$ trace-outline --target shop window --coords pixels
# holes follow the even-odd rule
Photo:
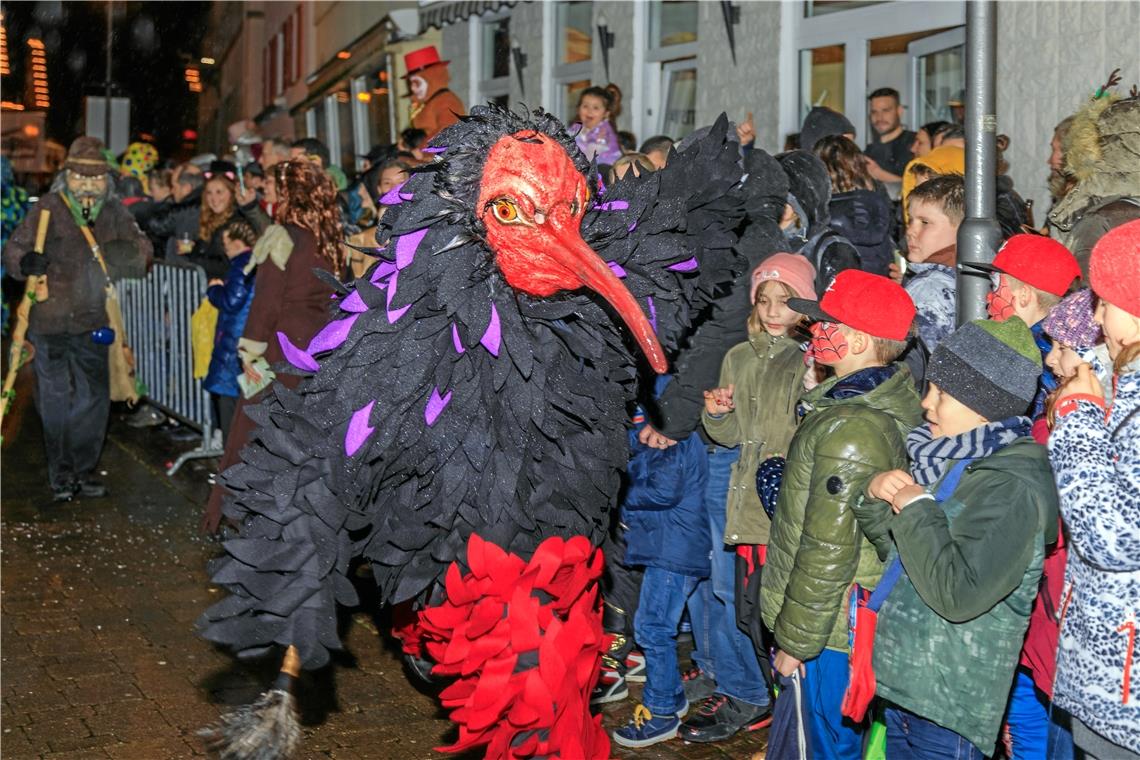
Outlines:
[[[498,103],[501,101],[505,103],[509,100],[511,47],[510,34],[510,16],[479,21],[477,29],[477,36],[472,54],[480,75],[479,90],[475,99],[479,103],[490,101]]]
[[[845,45],[829,45],[812,49],[800,51],[800,123],[812,106],[824,106],[840,113],[845,113]]]
[[[554,37],[557,50],[548,53],[559,62],[552,69],[552,102],[548,104],[551,112],[564,119],[568,125],[575,121],[578,98],[582,90],[591,86],[593,31],[593,4],[589,2],[567,2],[563,1],[547,6],[554,14]]]
[[[367,143],[369,147],[384,144],[390,144],[396,141],[392,132],[392,108],[391,89],[389,85],[389,73],[386,68],[381,68],[361,78],[357,98],[365,104]]]
[[[356,168],[356,157],[353,114],[354,110],[354,101],[348,83],[344,83],[333,94],[330,102],[335,103],[337,119],[337,141],[335,146],[329,145],[333,161],[343,169],[347,174],[351,174]]]
[[[804,0],[804,16],[809,18],[837,12],[881,4],[887,0]]]
[[[559,64],[572,64],[591,61],[592,55],[592,44],[593,40],[592,25],[593,2],[574,0],[575,1],[557,3],[557,29],[556,34],[560,51]]]
[[[649,19],[649,39],[651,48],[662,48],[694,43],[698,40],[699,3],[693,0],[660,0],[651,4]]]
[[[696,125],[696,100],[698,76],[695,61],[690,59],[665,64],[663,68],[664,84],[664,94],[662,126],[661,133],[671,136],[678,139],[693,131]]]

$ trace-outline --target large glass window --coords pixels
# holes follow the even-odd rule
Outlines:
[[[679,140],[695,129],[696,117],[697,71],[694,61],[690,59],[665,64],[663,68],[664,84],[664,102],[662,126],[662,133]]]
[[[693,0],[662,0],[653,3],[650,10],[649,27],[649,39],[651,48],[659,48],[697,42],[699,3]]]
[[[812,17],[879,4],[887,0],[805,0],[804,7],[804,17]]]
[[[395,141],[391,131],[391,89],[389,85],[389,74],[386,68],[381,68],[363,77],[358,98],[365,103],[367,118],[367,140],[369,147],[384,144],[390,144]]]
[[[351,174],[356,168],[356,157],[353,124],[353,101],[349,85],[346,81],[332,95],[331,103],[335,103],[337,118],[337,133],[338,139],[332,159],[338,165],[347,173]]]
[[[329,138],[326,99],[322,97],[317,102],[312,110],[314,119],[312,136],[328,145],[330,141]]]
[[[510,76],[510,21],[509,17],[482,24],[481,32],[482,36],[481,42],[482,54],[481,71],[482,79],[492,79]]]
[[[845,113],[845,45],[829,45],[800,52],[800,122],[813,106],[824,106],[840,113]]]
[[[557,7],[557,37],[561,53],[559,61],[563,64],[571,64],[592,60],[592,2],[581,0],[575,0],[570,2],[558,2]]]

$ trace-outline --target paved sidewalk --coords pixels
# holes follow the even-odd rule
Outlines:
[[[45,485],[39,423],[24,387],[3,450],[0,655],[3,700],[0,709],[0,752],[4,758],[179,758],[204,755],[194,732],[232,705],[248,703],[272,681],[272,667],[241,666],[194,635],[193,620],[219,595],[207,580],[206,563],[220,551],[216,542],[199,537],[197,527],[213,460],[188,464],[174,479],[164,476],[162,464],[192,444],[176,443],[161,429],[129,429],[115,413],[101,466],[112,497],[54,506]],[[345,617],[347,653],[333,669],[303,678],[300,699],[306,729],[300,758],[442,758],[430,748],[449,740],[450,727],[434,698],[409,683],[390,640],[379,636],[374,618],[359,610]],[[746,758],[765,746],[765,730],[718,745],[687,745],[675,740],[638,753],[614,752],[617,757],[660,758]],[[605,722],[610,729],[626,721],[636,701],[607,706]]]

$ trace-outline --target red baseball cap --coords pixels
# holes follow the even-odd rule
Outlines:
[[[1101,298],[1135,316],[1140,316],[1140,220],[1134,220],[1114,228],[1103,235],[1092,250],[1089,266],[1090,283],[1094,292]]]
[[[844,324],[879,338],[902,341],[907,339],[916,311],[913,301],[904,288],[889,278],[855,269],[849,269],[840,272],[833,280],[819,301],[800,299],[787,299],[788,307],[815,320]]]
[[[1033,234],[1017,234],[1010,237],[1002,246],[991,264],[963,262],[963,266],[983,271],[1004,273],[1040,290],[1059,296],[1066,294],[1073,281],[1081,275],[1079,264],[1073,254],[1061,243],[1045,236]]]

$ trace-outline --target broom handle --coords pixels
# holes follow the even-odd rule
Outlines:
[[[27,332],[30,311],[32,304],[47,298],[47,285],[45,276],[29,276],[26,281],[24,296],[20,301],[16,314],[17,319],[12,335],[8,368],[0,396],[0,427],[11,402]],[[50,212],[45,208],[40,208],[34,251],[38,254],[42,255],[50,220]],[[38,296],[42,290],[43,299]]]
[[[278,677],[274,685],[274,689],[289,692],[292,690],[292,685],[300,673],[301,667],[301,660],[298,649],[293,645],[288,645]]]

